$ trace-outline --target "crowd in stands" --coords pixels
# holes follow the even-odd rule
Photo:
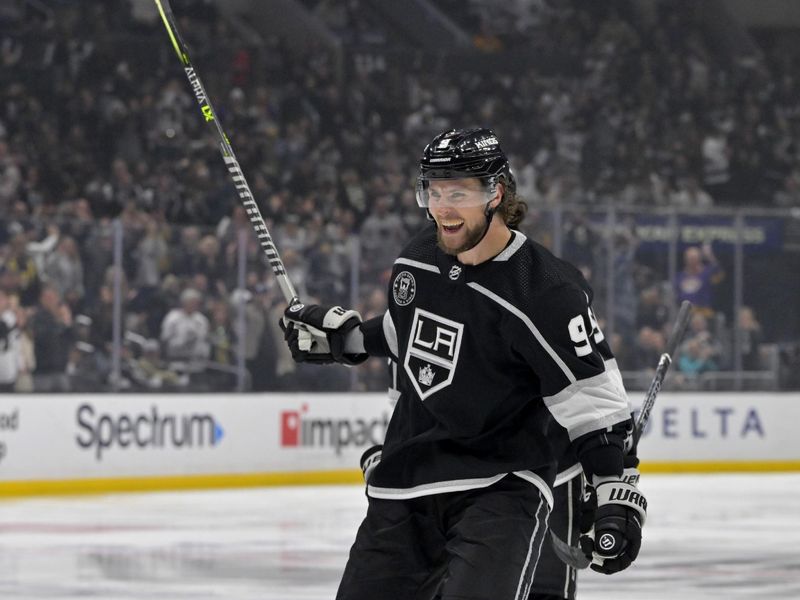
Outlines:
[[[532,207],[525,230],[547,244],[541,213],[563,205],[615,206],[800,206],[798,147],[800,103],[793,62],[760,57],[734,63],[706,41],[687,1],[659,3],[659,18],[648,24],[635,19],[627,1],[508,2],[501,19],[478,1],[465,20],[457,2],[441,2],[441,10],[469,29],[479,52],[492,55],[523,44],[536,31],[536,50],[549,57],[561,54],[557,73],[534,57],[520,72],[454,72],[424,57],[376,69],[349,68],[340,76],[331,52],[311,40],[305,53],[292,52],[277,36],[252,44],[207,0],[172,0],[184,36],[300,296],[356,306],[366,319],[383,313],[391,263],[409,235],[426,223],[412,196],[416,162],[424,143],[444,127],[490,124],[511,155],[521,194]],[[286,353],[278,323],[283,301],[221,162],[214,136],[207,130],[160,23],[135,0],[78,4],[61,0],[9,3],[0,13],[0,386],[23,391],[93,390],[112,385],[124,389],[233,389],[243,361],[249,388],[259,390],[315,385],[322,389],[383,389],[387,371],[381,361],[372,361],[355,375],[332,366],[307,377]],[[708,248],[688,248],[678,281],[637,263],[636,240],[629,235],[618,240],[613,273],[604,273],[595,247],[603,233],[577,210],[564,220],[564,255],[579,264],[600,293],[607,281],[617,289],[613,316],[616,348],[624,369],[652,369],[663,346],[676,303],[684,296],[709,309],[698,313],[680,366],[688,378],[734,365],[709,289],[725,274]],[[379,48],[398,41],[363,1],[331,2],[305,2],[347,44]],[[752,309],[737,315],[746,335],[744,366],[755,368],[763,337]],[[115,294],[122,298],[122,379],[112,382]],[[122,269],[114,267],[115,242],[121,244]]]

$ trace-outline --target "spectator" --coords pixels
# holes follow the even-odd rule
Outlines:
[[[233,333],[233,329],[227,303],[223,301],[216,301],[211,303],[210,312],[211,316],[210,323],[209,343],[211,347],[210,358],[211,361],[225,367],[232,367],[235,362]]]
[[[639,330],[635,345],[635,350],[632,354],[631,366],[636,370],[649,369],[654,369],[666,347],[666,342],[665,337],[662,331],[654,329],[648,326],[644,326]]]
[[[109,355],[105,353],[103,347],[97,347],[91,343],[92,335],[92,319],[86,315],[80,314],[74,317],[74,325],[75,343],[71,349],[69,361],[66,369],[70,379],[70,390],[76,392],[95,392],[103,389],[108,381],[111,370],[111,363]]]
[[[703,178],[704,186],[715,200],[725,201],[729,188],[729,183],[731,178],[730,167],[731,150],[729,145],[727,136],[723,130],[722,126],[718,125],[714,130],[708,132],[702,143],[703,167]]]
[[[252,391],[267,391],[281,388],[277,378],[278,364],[287,365],[292,359],[281,359],[280,352],[286,346],[283,342],[283,334],[278,325],[277,320],[272,320],[273,314],[282,308],[282,301],[277,299],[278,293],[275,285],[270,286],[260,283],[255,285],[252,301],[247,301],[245,307],[246,330],[245,347],[246,366],[251,378]],[[236,307],[240,306],[238,299],[232,296],[231,303]]]
[[[756,318],[753,309],[748,306],[742,306],[739,311],[737,321],[737,325],[740,336],[741,345],[740,347],[741,353],[742,369],[748,371],[754,371],[763,369],[761,355],[761,346],[764,340],[761,325]]]
[[[692,338],[684,343],[678,362],[678,369],[682,373],[690,380],[695,379],[700,375],[707,372],[717,370],[718,366],[714,358],[714,350],[708,343],[699,338]]]
[[[33,346],[35,354],[34,392],[63,392],[70,391],[70,381],[66,371],[74,338],[72,313],[68,305],[64,303],[57,289],[46,284],[41,290],[39,303],[31,320],[31,327],[33,335]]]
[[[134,253],[137,263],[135,282],[138,286],[151,287],[157,287],[169,259],[169,249],[162,228],[154,218],[148,218],[146,224],[145,235],[138,244]]]
[[[169,311],[162,322],[160,338],[164,348],[164,354],[167,361],[186,363],[186,368],[195,372],[205,369],[205,363],[210,357],[209,331],[210,327],[209,320],[200,310],[202,298],[199,292],[191,288],[187,288],[180,294],[180,306]]]
[[[679,181],[676,190],[670,194],[670,204],[678,208],[708,208],[713,206],[714,201],[710,194],[701,188],[695,177],[689,177],[684,180]]]
[[[20,333],[17,324],[17,318],[16,313],[13,309],[11,299],[5,291],[0,288],[0,394],[14,391],[20,369],[21,363]]]
[[[83,267],[77,245],[74,239],[70,237],[61,237],[55,250],[45,258],[43,277],[49,285],[53,286],[72,310],[76,310],[82,302],[85,292],[83,277]]]
[[[723,345],[709,327],[709,320],[703,311],[693,310],[689,326],[685,336],[684,346],[688,347],[691,342],[691,351],[690,358],[687,362],[687,368],[692,369],[717,370],[722,367]]]
[[[224,280],[226,274],[224,264],[221,256],[219,240],[213,235],[204,235],[197,244],[197,259],[196,266],[199,272],[203,274],[209,279],[209,283],[213,283],[212,288],[216,287],[216,282]]]
[[[362,268],[367,270],[366,280],[374,280],[377,272],[386,268],[391,265],[397,253],[402,249],[406,235],[401,218],[395,211],[391,211],[392,199],[388,196],[381,196],[376,200],[373,212],[364,222],[361,229],[361,241],[364,251],[362,258]]]
[[[675,283],[676,301],[680,305],[685,299],[693,303],[695,311],[710,316],[714,314],[713,289],[724,278],[724,273],[720,267],[712,250],[711,244],[705,244],[701,247],[691,246],[684,251],[683,260],[683,269],[677,274]]]
[[[19,231],[11,238],[8,249],[8,254],[4,262],[3,278],[6,289],[18,294],[22,306],[27,307],[35,305],[39,297],[41,284],[38,269],[35,262],[27,250],[27,239],[23,231]]]
[[[30,392],[34,391],[33,375],[36,366],[33,342],[33,336],[29,322],[29,316],[33,310],[18,306],[16,310],[17,326],[20,334],[19,339],[19,369],[14,391],[21,392]]]
[[[149,390],[174,389],[185,388],[189,383],[189,377],[185,374],[180,374],[167,368],[161,357],[159,340],[154,339],[146,339],[142,345],[140,358],[130,358],[129,363],[128,374],[135,383]]]
[[[181,276],[185,276],[192,275],[200,271],[200,255],[198,251],[198,247],[201,237],[201,232],[199,228],[195,226],[189,226],[179,229],[179,242],[173,250],[169,258],[171,263],[171,272],[176,275]]]
[[[0,206],[5,210],[16,196],[22,182],[22,174],[18,165],[18,159],[13,156],[10,152],[8,143],[0,138]]]
[[[657,285],[652,285],[640,291],[637,313],[636,325],[637,330],[646,326],[658,331],[663,331],[668,324],[670,319],[670,307],[664,299],[664,295]]]
[[[623,343],[627,345],[634,339],[636,332],[637,303],[638,299],[634,278],[634,274],[636,266],[635,255],[638,244],[633,228],[629,225],[621,229],[614,235],[613,266],[613,281],[612,286],[615,291],[615,300],[614,305],[611,309],[614,317],[614,333],[619,334]]]

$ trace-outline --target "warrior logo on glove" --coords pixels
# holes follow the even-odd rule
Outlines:
[[[615,537],[609,534],[605,534],[600,537],[598,542],[598,546],[602,551],[607,551],[613,548],[616,543]]]

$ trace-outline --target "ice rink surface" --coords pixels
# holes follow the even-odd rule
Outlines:
[[[350,544],[367,505],[360,486],[329,486],[33,499],[0,501],[0,597],[7,600],[76,598],[123,599],[332,600]],[[644,475],[642,485],[650,504],[642,553],[632,569],[610,578],[586,571],[580,575],[578,597],[582,600],[689,600],[711,598],[742,599],[800,598],[800,474],[768,474],[760,475]]]

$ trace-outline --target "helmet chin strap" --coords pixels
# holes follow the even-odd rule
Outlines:
[[[487,203],[485,207],[484,214],[486,218],[486,225],[482,234],[480,238],[473,247],[477,246],[484,238],[487,234],[491,224],[492,219],[495,213],[499,207],[505,199],[505,186],[503,189],[503,194],[497,204],[493,208],[491,205],[491,201]],[[496,191],[496,186],[492,189]]]
[[[492,203],[487,203],[485,209],[484,214],[486,218],[486,224],[482,234],[478,241],[473,246],[473,248],[479,244],[483,240],[487,234],[491,224],[492,219],[499,205],[492,207],[489,205]]]

